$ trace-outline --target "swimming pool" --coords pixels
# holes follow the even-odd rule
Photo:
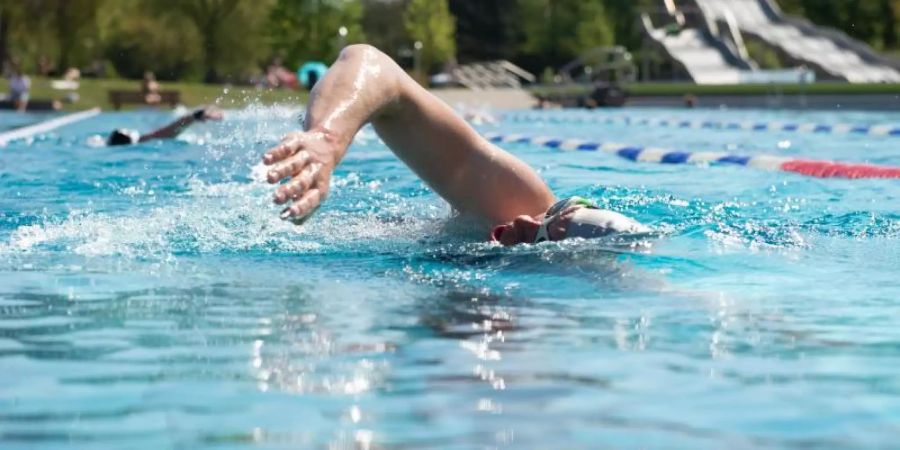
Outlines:
[[[13,111],[4,111],[0,110],[0,132],[9,130],[33,124],[49,117],[49,114],[23,114]]]
[[[900,433],[900,302],[900,183],[896,180],[821,179],[729,165],[666,165],[637,163],[600,152],[564,152],[530,144],[505,145],[539,170],[559,196],[583,195],[654,226],[663,236],[631,246],[600,242],[567,242],[503,249],[479,241],[482,235],[447,228],[448,208],[387,151],[370,129],[363,129],[335,176],[330,201],[301,229],[279,221],[269,188],[250,175],[262,151],[295,126],[300,109],[259,107],[230,112],[224,123],[195,126],[177,141],[118,148],[90,147],[89,137],[119,127],[150,129],[172,119],[164,112],[107,113],[0,150],[0,446],[14,448],[475,448],[700,448],[891,447]],[[742,130],[698,130],[573,120],[576,112],[546,112],[535,118],[482,126],[481,131],[617,141],[633,145],[803,157],[900,166],[899,138]],[[627,114],[632,117],[877,124],[900,124],[898,114],[699,110],[629,109],[592,115]]]

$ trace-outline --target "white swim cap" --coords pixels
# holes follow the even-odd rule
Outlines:
[[[538,243],[549,240],[548,226],[561,212],[572,206],[582,206],[573,215],[567,228],[565,238],[573,238],[577,237],[586,239],[602,237],[617,234],[628,234],[649,233],[651,229],[628,217],[616,212],[601,209],[592,201],[579,197],[571,197],[555,203],[547,212],[545,218],[538,230],[534,243]]]

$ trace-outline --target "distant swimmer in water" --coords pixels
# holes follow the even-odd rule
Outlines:
[[[191,125],[196,122],[204,122],[208,120],[220,120],[224,117],[222,111],[217,108],[212,106],[208,106],[196,110],[190,114],[185,115],[165,126],[143,135],[134,130],[124,129],[117,129],[111,132],[106,141],[107,145],[111,146],[136,144],[142,142],[158,139],[167,139],[176,137]]]
[[[489,239],[507,246],[518,244],[560,240],[572,237],[590,238],[625,233],[647,233],[649,229],[634,220],[614,212],[600,209],[588,200],[576,197],[557,201],[541,177],[527,164],[484,139],[447,105],[419,85],[388,57],[373,47],[365,45],[353,45],[344,49],[338,59],[311,93],[303,130],[286,135],[280,144],[268,150],[262,161],[268,166],[267,181],[273,184],[288,180],[275,190],[274,203],[289,205],[280,213],[283,219],[301,223],[309,217],[327,197],[332,173],[344,156],[355,135],[364,124],[371,123],[378,134],[396,155],[457,211],[478,219],[490,228]]]

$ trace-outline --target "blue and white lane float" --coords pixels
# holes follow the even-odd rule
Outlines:
[[[6,132],[0,134],[0,146],[5,146],[11,141],[30,137],[42,133],[46,133],[53,130],[97,115],[101,112],[100,108],[94,108],[83,111],[69,114],[32,125],[23,127]]]
[[[625,116],[605,116],[573,115],[567,116],[532,114],[506,114],[503,119],[514,121],[528,122],[535,121],[545,121],[553,123],[597,123],[654,126],[687,129],[703,129],[737,131],[813,133],[822,134],[878,136],[883,137],[900,137],[900,125],[831,124],[815,123],[736,121],[719,121],[704,119],[695,119],[691,120],[658,118],[637,118]]]
[[[849,164],[820,160],[807,160],[769,155],[760,155],[748,156],[731,154],[723,152],[693,152],[679,151],[661,148],[634,146],[616,143],[604,143],[578,139],[568,139],[538,136],[530,136],[518,134],[505,135],[494,133],[485,133],[484,137],[494,143],[522,143],[569,151],[600,151],[616,155],[632,161],[665,164],[730,164],[770,171],[781,171],[822,178],[889,178],[900,179],[900,167],[881,166],[865,164]]]

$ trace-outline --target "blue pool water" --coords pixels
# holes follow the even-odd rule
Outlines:
[[[660,448],[755,448],[894,447],[900,434],[900,183],[895,180],[826,180],[732,166],[670,166],[636,163],[598,152],[564,152],[523,144],[506,146],[542,172],[558,196],[583,195],[654,226],[663,236],[633,247],[600,242],[550,243],[504,250],[479,241],[481,235],[448,228],[449,210],[365,128],[334,177],[331,199],[302,229],[279,221],[269,187],[250,176],[262,151],[296,126],[300,109],[250,108],[231,112],[223,123],[196,126],[176,141],[115,148],[89,147],[90,137],[116,127],[151,129],[174,117],[164,112],[108,113],[0,150],[0,448]],[[550,112],[548,119],[483,126],[482,131],[574,137],[689,150],[727,150],[743,154],[763,153],[900,166],[899,138],[677,129],[634,125],[566,122],[566,112]],[[630,116],[898,124],[898,114],[634,109]]]

